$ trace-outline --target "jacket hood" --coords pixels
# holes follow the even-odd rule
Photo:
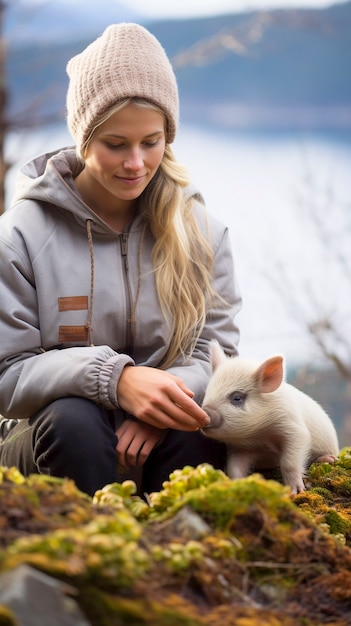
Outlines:
[[[93,230],[103,233],[115,233],[81,198],[74,184],[74,179],[83,168],[83,164],[74,147],[70,147],[43,154],[26,163],[20,170],[17,178],[13,204],[25,200],[31,200],[52,205],[56,209],[71,213],[73,217],[85,227],[87,220],[91,221]],[[184,189],[185,197],[192,197],[204,205],[203,197],[192,184]],[[141,221],[137,219],[133,223],[133,229]]]
[[[43,154],[26,163],[20,170],[17,178],[14,199],[14,204],[27,199],[51,205],[57,209],[69,213],[85,227],[86,221],[91,219],[94,229],[103,232],[111,230],[81,198],[74,184],[74,179],[82,169],[83,165],[76,152],[75,147],[65,148],[52,152]]]

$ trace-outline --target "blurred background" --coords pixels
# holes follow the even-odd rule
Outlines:
[[[11,202],[16,173],[21,164],[37,154],[73,144],[65,125],[66,63],[111,23],[130,20],[145,25],[163,44],[173,64],[178,81],[181,106],[180,129],[173,148],[177,157],[187,165],[193,181],[203,194],[209,211],[228,225],[244,304],[238,320],[241,330],[240,353],[262,359],[277,353],[285,355],[288,380],[317,399],[331,415],[343,446],[351,443],[351,1],[333,3],[327,0],[172,0],[101,0],[91,3],[81,0],[0,0],[0,211],[7,210]]]

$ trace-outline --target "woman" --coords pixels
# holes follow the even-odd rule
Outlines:
[[[124,479],[126,472],[143,469],[139,482],[140,493],[159,490],[173,469],[205,462],[223,468],[226,454],[222,445],[202,436],[198,430],[210,421],[200,406],[210,373],[208,345],[215,337],[228,354],[237,354],[238,331],[234,319],[241,303],[235,281],[227,229],[207,215],[200,196],[190,187],[185,169],[177,163],[171,149],[178,123],[178,90],[173,70],[163,48],[151,33],[135,23],[109,26],[102,35],[68,63],[67,123],[77,146],[36,158],[24,167],[19,176],[14,204],[0,220],[0,270],[3,284],[0,311],[1,356],[0,369],[0,410],[7,420],[6,435],[0,449],[0,464],[17,467],[25,475],[35,472],[74,479],[79,488],[91,495],[108,483]]]

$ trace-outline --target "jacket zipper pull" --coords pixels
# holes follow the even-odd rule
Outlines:
[[[127,233],[122,233],[121,238],[121,252],[124,264],[125,269],[128,270],[128,261],[127,257],[128,241],[128,237]]]

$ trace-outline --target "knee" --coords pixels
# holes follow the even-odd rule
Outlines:
[[[43,438],[58,442],[69,441],[71,445],[76,441],[77,445],[82,446],[84,441],[92,441],[100,435],[102,429],[112,431],[107,412],[103,408],[88,400],[81,398],[62,398],[55,401],[31,418],[33,426],[33,433],[37,442]]]
[[[32,418],[32,451],[34,462],[39,473],[47,474],[60,477],[68,477],[74,480],[79,489],[91,495],[98,489],[108,483],[113,482],[117,479],[116,445],[117,441],[113,425],[110,421],[110,414],[102,407],[84,399],[76,398],[63,398],[52,403]]]

